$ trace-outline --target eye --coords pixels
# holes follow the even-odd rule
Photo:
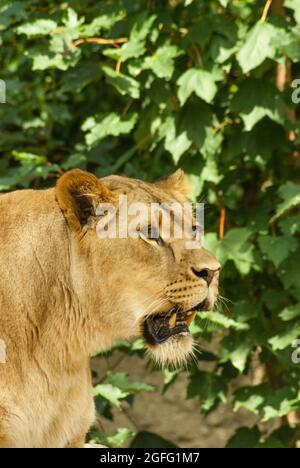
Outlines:
[[[164,242],[161,236],[160,236],[158,228],[157,228],[150,225],[149,226],[142,228],[140,232],[142,238],[147,241],[152,241],[157,243],[157,245],[162,246],[164,245]]]
[[[159,235],[158,238],[152,239],[156,241],[156,242],[159,246],[163,246],[164,245],[164,241],[163,240]]]

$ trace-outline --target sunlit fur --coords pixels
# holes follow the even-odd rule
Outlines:
[[[176,336],[172,337],[168,340],[160,345],[154,346],[149,346],[148,354],[155,362],[160,368],[167,367],[180,368],[186,366],[189,359],[193,354],[193,341],[191,335],[185,336]]]
[[[116,339],[131,339],[140,335],[143,321],[148,314],[167,313],[175,305],[186,311],[206,299],[208,308],[212,308],[217,292],[218,274],[209,288],[204,280],[193,275],[191,267],[218,269],[219,264],[207,250],[186,251],[183,240],[166,239],[163,246],[141,239],[100,239],[96,232],[97,216],[96,207],[101,201],[115,203],[119,194],[127,194],[129,202],[136,201],[145,203],[158,202],[186,201],[187,182],[181,170],[154,185],[116,175],[100,180],[91,174],[78,170],[74,170],[62,175],[55,189],[39,190],[21,190],[0,196],[0,339],[6,343],[6,364],[0,364],[0,447],[82,447],[87,433],[95,417],[89,357],[91,352],[108,349]],[[177,336],[149,350],[159,364],[182,365],[192,349],[191,338]]]

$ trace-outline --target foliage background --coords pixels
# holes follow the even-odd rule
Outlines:
[[[63,171],[73,167],[87,168],[99,176],[117,172],[151,181],[181,166],[188,174],[194,187],[194,196],[206,200],[206,243],[222,261],[222,294],[233,301],[213,314],[200,313],[193,327],[194,336],[200,339],[204,351],[184,371],[188,377],[187,398],[199,399],[199,410],[209,414],[225,399],[232,384],[240,374],[249,374],[254,359],[259,362],[264,374],[260,384],[238,388],[234,394],[232,406],[235,411],[242,407],[259,415],[259,424],[252,428],[240,428],[229,442],[229,446],[294,447],[300,437],[297,413],[300,407],[299,390],[300,364],[292,363],[293,341],[300,337],[300,185],[300,134],[299,105],[292,103],[292,93],[300,99],[300,94],[291,87],[293,79],[300,77],[300,0],[231,0],[108,1],[78,0],[68,1],[0,1],[0,77],[7,84],[7,104],[0,104],[0,191],[31,186],[38,188],[53,185],[57,176]],[[99,414],[111,418],[111,405],[133,404],[135,392],[154,390],[146,384],[132,381],[126,374],[111,372],[94,389]],[[94,432],[90,438],[120,447],[132,434],[122,427],[117,433],[110,435]],[[140,340],[132,344],[116,343],[115,350],[144,357]],[[166,446],[166,441],[139,434],[132,444]],[[205,341],[211,341],[221,328],[223,337],[214,354],[205,352]],[[166,390],[180,371],[166,370],[164,374]],[[265,428],[268,420],[275,420],[277,429],[270,434]],[[202,370],[205,360],[213,363],[213,372]]]

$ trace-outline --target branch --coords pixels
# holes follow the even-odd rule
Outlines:
[[[263,22],[265,21],[268,15],[269,10],[271,6],[273,0],[267,0],[266,4],[265,4],[261,18],[261,20],[259,21]]]
[[[121,67],[122,62],[121,59],[119,59],[116,64],[116,72],[119,76]]]
[[[226,215],[226,211],[224,207],[222,209],[221,207],[220,216],[219,233],[219,239],[222,240],[224,236],[225,228]]]
[[[84,43],[91,43],[103,45],[107,45],[109,44],[119,48],[119,44],[124,43],[128,41],[128,38],[123,37],[114,39],[110,39],[98,38],[94,37],[92,38],[82,38],[75,41],[71,44],[69,45],[68,50],[72,50],[78,46]]]

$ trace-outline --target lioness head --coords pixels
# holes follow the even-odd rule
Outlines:
[[[109,176],[99,181],[94,175],[74,169],[62,176],[57,183],[56,197],[67,222],[70,235],[70,260],[72,278],[74,289],[82,307],[87,308],[92,325],[90,333],[93,337],[94,346],[108,346],[117,338],[127,339],[142,335],[149,350],[160,363],[182,364],[192,350],[192,339],[189,333],[189,326],[194,318],[196,311],[213,309],[218,293],[218,282],[220,265],[213,255],[203,248],[191,249],[186,248],[188,238],[178,238],[174,235],[166,236],[159,221],[155,236],[142,216],[138,224],[137,235],[129,237],[118,233],[110,238],[98,234],[97,225],[108,215],[98,210],[100,204],[111,204],[115,209],[115,216],[119,219],[121,207],[118,203],[120,196],[126,196],[127,205],[138,202],[149,208],[153,204],[185,203],[188,188],[185,175],[181,170],[154,184],[119,176]]]

